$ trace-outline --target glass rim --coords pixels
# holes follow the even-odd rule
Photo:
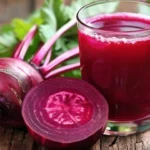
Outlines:
[[[123,3],[124,2],[133,3],[137,3],[141,4],[140,3],[150,7],[150,4],[145,2],[134,0],[129,0],[131,1],[127,0],[97,0],[93,2],[92,2],[81,7],[78,11],[76,15],[77,23],[79,23],[83,26],[91,30],[97,31],[103,33],[119,35],[121,34],[122,35],[130,35],[134,36],[133,34],[136,33],[135,36],[136,36],[142,33],[145,33],[149,31],[150,33],[150,28],[147,29],[129,32],[125,32],[111,31],[104,30],[95,28],[90,26],[82,21],[80,17],[80,13],[85,9],[92,6],[99,4],[102,4],[112,2],[119,2]]]

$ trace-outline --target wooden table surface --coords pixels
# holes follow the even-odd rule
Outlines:
[[[134,135],[125,137],[116,137],[104,136],[90,149],[88,150],[150,150],[150,131],[148,131],[141,134]],[[0,128],[0,150],[45,150],[44,148],[36,144],[32,139],[30,135],[29,135],[27,131],[23,130],[6,129]]]

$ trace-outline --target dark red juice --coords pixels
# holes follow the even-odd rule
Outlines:
[[[79,38],[80,54],[81,64],[82,78],[90,83],[96,87],[105,97],[108,102],[109,106],[109,120],[118,121],[132,121],[145,118],[146,117],[150,117],[150,31],[147,29],[150,29],[150,18],[141,16],[135,14],[127,13],[115,13],[117,14],[105,15],[96,17],[85,20],[87,25],[91,27],[90,30],[86,30],[86,27],[79,31]],[[90,31],[93,30],[93,33]]]

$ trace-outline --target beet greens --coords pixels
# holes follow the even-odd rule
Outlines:
[[[1,83],[3,84],[0,88],[0,124],[1,126],[16,127],[21,127],[24,125],[21,114],[21,107],[24,97],[29,90],[38,83],[42,81],[44,79],[49,77],[61,75],[61,74],[79,67],[81,63],[77,63],[57,68],[56,67],[65,61],[69,59],[78,55],[79,53],[78,47],[68,51],[56,58],[51,61],[52,47],[58,38],[65,32],[74,25],[75,25],[76,21],[73,20],[58,30],[54,36],[44,44],[41,47],[33,57],[27,62],[23,61],[28,50],[29,44],[30,46],[31,41],[35,36],[37,34],[38,28],[37,26],[33,26],[24,38],[17,46],[12,57],[13,58],[0,58],[0,75]]]

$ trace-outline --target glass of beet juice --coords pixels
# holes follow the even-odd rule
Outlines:
[[[86,5],[79,10],[77,15],[78,27],[78,34],[80,53],[80,58],[82,75],[82,79],[90,83],[98,89],[105,97],[109,105],[109,121],[106,130],[104,134],[109,135],[127,135],[132,134],[150,129],[150,4],[137,1],[120,0],[106,0],[104,1],[99,1]]]

